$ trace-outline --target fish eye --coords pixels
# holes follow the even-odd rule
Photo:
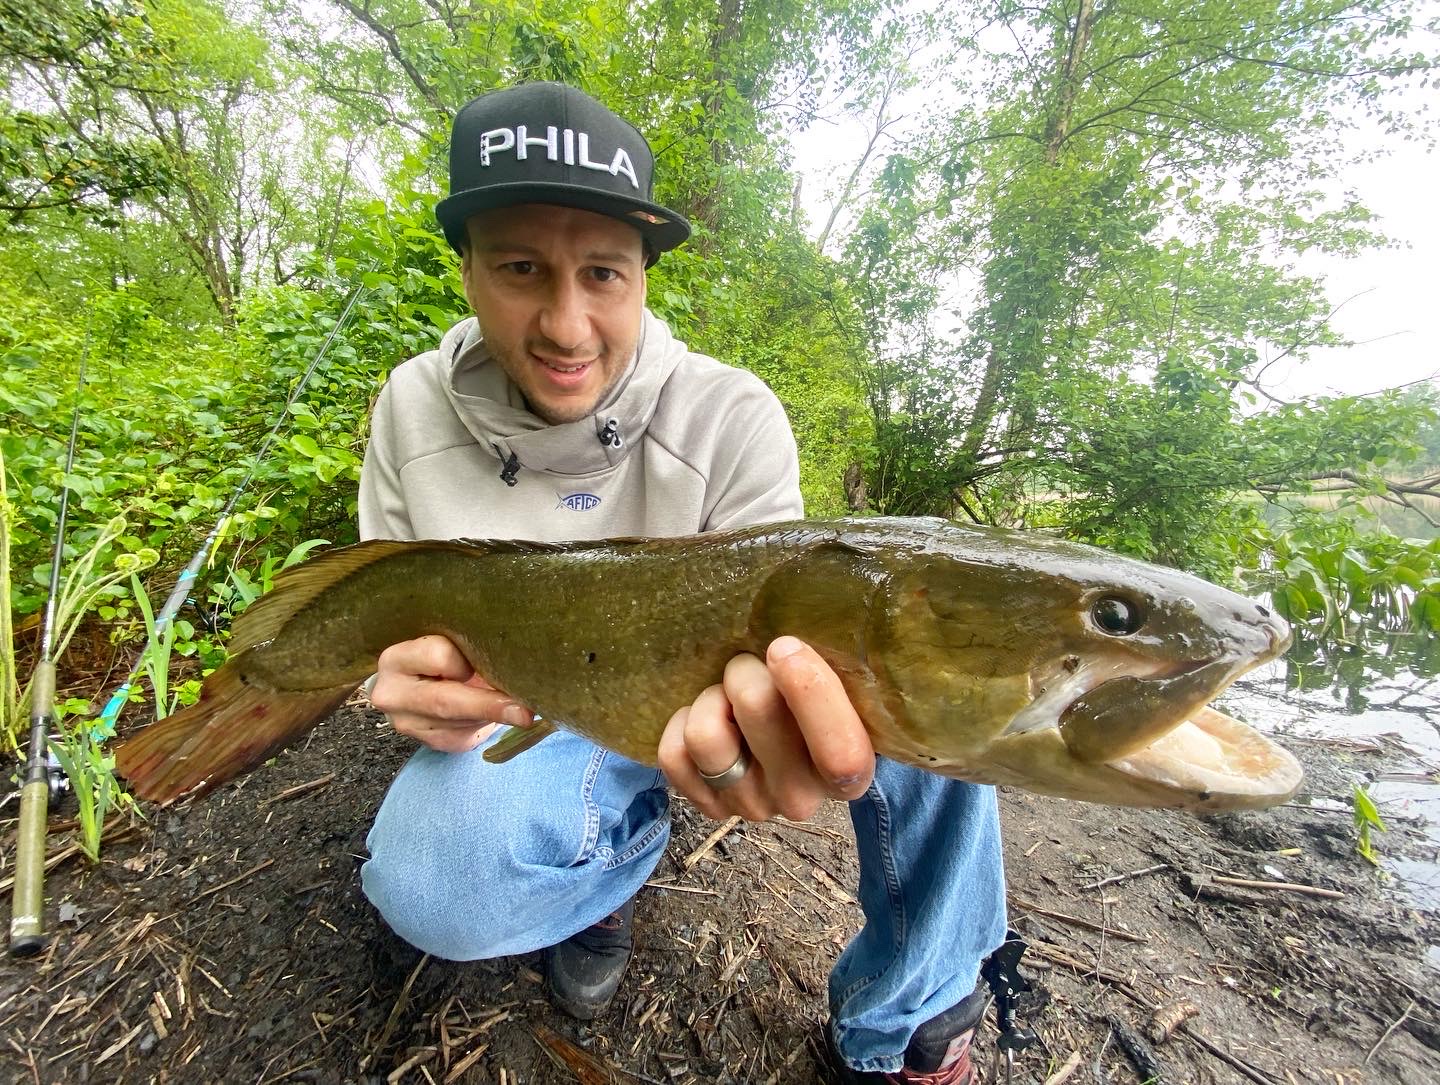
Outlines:
[[[1112,596],[1107,596],[1096,600],[1091,609],[1091,617],[1096,627],[1105,634],[1118,637],[1131,635],[1138,631],[1144,621],[1139,608],[1127,600]]]

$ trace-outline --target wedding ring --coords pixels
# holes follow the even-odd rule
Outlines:
[[[701,779],[714,791],[720,791],[730,788],[740,781],[746,774],[751,762],[750,753],[747,747],[742,743],[738,757],[732,765],[720,773],[715,775],[700,774]]]

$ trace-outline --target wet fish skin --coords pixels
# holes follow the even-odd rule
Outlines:
[[[388,645],[432,632],[450,637],[480,674],[548,719],[636,760],[653,764],[663,725],[743,651],[761,655],[774,637],[790,633],[812,645],[838,673],[881,754],[948,775],[1121,805],[1230,809],[1282,801],[1299,785],[1299,770],[1289,755],[1237,722],[1201,708],[1240,673],[1284,650],[1289,631],[1258,604],[1189,575],[1043,536],[924,520],[875,518],[778,524],[696,536],[573,543],[374,541],[329,552],[282,574],[273,590],[235,621],[232,659],[206,681],[202,703],[141,732],[118,750],[117,764],[139,795],[164,800],[198,786],[214,787],[300,735],[347,697]],[[1211,760],[1237,758],[1242,771],[1212,773],[1176,746],[1177,729]],[[1138,623],[1133,632],[1105,632],[1099,621],[1124,626],[1127,615]]]

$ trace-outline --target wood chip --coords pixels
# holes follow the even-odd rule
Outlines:
[[[1045,1080],[1044,1085],[1060,1085],[1068,1079],[1080,1065],[1081,1059],[1080,1051],[1076,1050],[1072,1052],[1065,1062],[1052,1074]]]
[[[93,1065],[97,1067],[128,1046],[146,1026],[147,1022],[143,1021],[131,1029],[128,1033],[109,1047],[101,1054]]]

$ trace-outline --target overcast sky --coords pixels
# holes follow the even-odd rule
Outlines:
[[[1427,379],[1440,379],[1440,156],[1419,145],[1356,136],[1364,150],[1384,149],[1386,158],[1347,170],[1343,181],[1379,218],[1378,229],[1396,240],[1398,245],[1345,261],[1315,256],[1300,260],[1300,271],[1324,279],[1331,304],[1340,308],[1333,325],[1356,345],[1315,351],[1307,362],[1279,362],[1265,373],[1265,388],[1277,396],[1363,394]],[[802,204],[811,222],[810,236],[817,236],[829,210],[823,194],[839,185],[854,163],[854,155],[869,139],[863,125],[818,124],[792,138],[793,169],[803,177]],[[834,241],[826,248],[834,256]]]
[[[1350,169],[1346,177],[1362,200],[1380,217],[1380,229],[1397,240],[1399,247],[1371,252],[1349,261],[1315,260],[1301,264],[1306,272],[1324,275],[1332,304],[1343,306],[1333,321],[1338,330],[1356,345],[1319,351],[1305,364],[1279,366],[1268,375],[1292,394],[1327,392],[1362,393],[1440,376],[1440,166],[1440,157],[1414,143],[1392,148],[1387,159]]]

